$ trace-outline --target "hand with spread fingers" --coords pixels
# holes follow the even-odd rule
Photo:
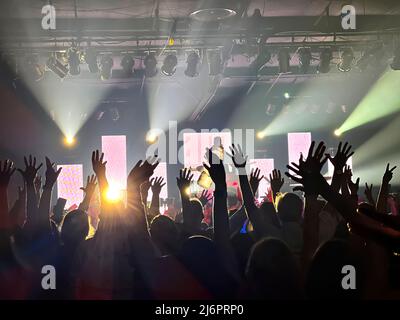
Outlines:
[[[27,185],[29,185],[33,186],[35,178],[36,178],[38,172],[42,166],[44,164],[40,163],[36,168],[36,157],[32,157],[32,155],[29,155],[29,158],[24,157],[25,169],[26,170],[18,169],[16,170],[21,174],[25,181]]]
[[[319,187],[321,179],[324,179],[320,173],[323,166],[326,162],[328,158],[324,154],[326,147],[323,142],[320,142],[317,148],[314,153],[315,141],[313,141],[309,149],[308,155],[306,160],[304,160],[302,153],[299,161],[299,165],[293,162],[286,167],[295,174],[288,172],[284,173],[293,180],[303,185],[296,187],[292,190],[299,190],[305,192],[306,195],[310,195],[317,196],[319,193]]]
[[[260,169],[258,168],[256,168],[251,171],[249,182],[250,182],[250,185],[254,194],[257,192],[259,185],[259,184],[264,177],[264,175],[260,176]]]

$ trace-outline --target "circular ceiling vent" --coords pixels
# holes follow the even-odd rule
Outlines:
[[[201,1],[201,5],[193,11],[190,15],[190,17],[196,20],[205,22],[212,21],[217,21],[226,19],[234,16],[237,14],[239,7],[239,1],[230,0],[210,0],[206,1]]]

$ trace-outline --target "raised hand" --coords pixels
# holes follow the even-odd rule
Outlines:
[[[211,199],[212,201],[213,196],[210,194],[209,194],[207,190],[203,190],[200,195],[198,199],[199,199],[203,206],[205,206]]]
[[[227,154],[232,158],[232,160],[236,168],[245,168],[248,157],[249,156],[244,156],[244,154],[242,150],[240,145],[235,146],[233,143],[230,147],[231,154]]]
[[[163,178],[161,177],[157,177],[159,178],[152,178],[150,181],[151,185],[151,189],[154,195],[155,194],[160,194],[161,192],[162,187],[165,186],[166,183],[165,183]]]
[[[36,175],[35,179],[34,180],[34,185],[36,192],[40,192],[42,185],[42,179],[40,175]]]
[[[264,176],[263,174],[260,178],[260,170],[261,169],[257,168],[251,171],[249,182],[253,192],[255,194],[259,186],[260,181],[264,178]]]
[[[134,184],[138,186],[139,186],[150,179],[149,178],[153,175],[155,168],[158,166],[159,162],[159,158],[158,160],[156,155],[155,157],[150,157],[144,161],[141,160],[137,162],[133,169],[131,171],[128,176],[128,184]]]
[[[348,183],[349,191],[350,189],[350,194],[353,196],[357,196],[359,188],[359,186],[360,178],[357,178],[356,182],[352,182],[352,181],[350,178],[347,183]]]
[[[392,180],[393,176],[393,172],[397,167],[398,166],[394,166],[391,170],[390,168],[390,164],[388,162],[382,181],[383,183],[388,184]]]
[[[205,163],[203,163],[204,167],[206,168],[209,173],[211,178],[215,184],[217,186],[222,184],[222,185],[226,184],[226,175],[224,166],[221,159],[215,154],[213,153],[211,149],[207,150],[208,161],[209,165]]]
[[[282,187],[284,183],[284,178],[282,178],[280,170],[274,169],[270,175],[269,176],[270,183],[272,191],[275,194],[279,192]]]
[[[351,150],[352,146],[347,143],[349,142],[347,142],[342,146],[342,142],[340,142],[335,156],[333,157],[332,158],[330,154],[326,154],[326,156],[331,162],[334,166],[336,170],[342,170],[345,166],[348,160],[354,153],[355,152],[351,152]]]
[[[373,188],[373,184],[372,184],[369,186],[366,182],[365,184],[365,189],[364,193],[366,197],[366,198],[369,202],[371,204],[375,206],[375,202],[373,198],[372,191]]]
[[[185,168],[180,170],[179,177],[177,177],[177,185],[181,193],[185,193],[188,187],[189,188],[191,183],[193,179],[193,175],[189,169],[188,169]]]
[[[80,189],[86,193],[84,194],[91,195],[95,192],[95,191],[97,184],[96,180],[96,176],[95,175],[91,175],[87,177],[86,187],[81,187]]]
[[[5,160],[4,162],[0,161],[0,186],[7,187],[9,183],[11,176],[14,174],[15,170],[13,162],[9,160]]]
[[[36,158],[29,154],[29,158],[24,157],[25,169],[26,170],[18,169],[16,171],[20,172],[24,179],[27,184],[28,185],[32,185],[33,187],[34,180],[36,176],[38,171],[39,171],[43,164],[41,163],[36,168]]]
[[[317,148],[314,153],[315,140],[313,141],[310,147],[306,161],[305,159],[304,161],[302,153],[299,160],[299,164],[292,162],[291,165],[287,165],[287,168],[299,176],[296,176],[288,172],[284,173],[293,180],[301,184],[301,187],[296,187],[292,190],[299,190],[304,191],[306,195],[311,195],[315,196],[319,194],[319,190],[318,190],[320,179],[324,179],[320,173],[323,166],[326,162],[328,158],[324,155],[326,148],[323,142],[320,142]]]
[[[97,176],[105,176],[106,168],[107,161],[103,162],[104,157],[104,153],[100,153],[99,150],[97,150],[92,152],[92,164],[93,170]]]
[[[46,179],[45,183],[44,188],[52,188],[57,180],[58,177],[62,169],[63,168],[58,168],[60,169],[56,170],[55,164],[51,162],[49,158],[45,157],[46,163],[46,174],[45,172]]]

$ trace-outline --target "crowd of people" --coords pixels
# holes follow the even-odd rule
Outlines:
[[[126,201],[110,201],[106,196],[108,185],[106,174],[107,164],[98,150],[92,153],[93,176],[88,177],[84,191],[85,196],[78,208],[59,217],[52,208],[52,190],[61,171],[46,157],[44,185],[38,177],[42,166],[33,155],[25,158],[25,168],[15,168],[11,160],[0,161],[0,298],[5,299],[198,299],[350,299],[397,298],[400,291],[399,272],[400,232],[399,199],[390,196],[390,185],[395,167],[387,165],[377,199],[372,195],[372,186],[365,185],[365,197],[360,195],[359,186],[360,179],[353,178],[351,169],[345,164],[353,154],[349,143],[340,143],[334,156],[325,153],[326,144],[313,142],[307,155],[288,165],[287,178],[277,169],[268,176],[272,194],[259,204],[255,197],[262,175],[259,168],[249,173],[247,159],[240,146],[232,145],[229,154],[238,174],[241,203],[238,210],[232,212],[227,203],[228,196],[224,161],[210,149],[206,151],[208,160],[204,165],[213,182],[212,197],[203,191],[200,198],[192,198],[186,191],[193,181],[193,173],[188,169],[182,169],[176,181],[181,196],[181,212],[173,219],[165,214],[160,214],[160,193],[165,183],[162,178],[151,178],[159,162],[157,156],[138,162],[128,174]],[[88,208],[96,192],[100,198],[100,217],[94,235],[89,237]],[[8,192],[10,179],[16,170],[22,175],[25,184],[18,189],[18,199],[9,207]],[[321,173],[321,169],[328,160],[335,168],[330,184]],[[286,178],[297,184],[293,191],[301,191],[302,197],[293,192],[280,192]],[[207,202],[212,204],[212,223],[208,224],[204,222],[204,207]],[[47,284],[45,265],[55,269],[55,285]],[[147,205],[147,195],[151,187],[152,203]]]

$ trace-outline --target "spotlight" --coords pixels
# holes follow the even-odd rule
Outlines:
[[[337,128],[334,132],[334,135],[338,137],[342,135],[342,132],[338,129]]]
[[[147,143],[150,144],[154,144],[158,139],[158,135],[153,132],[155,131],[151,130],[147,132],[146,137],[146,139],[145,137]]]
[[[151,53],[146,56],[144,61],[145,71],[145,76],[148,77],[154,77],[157,73],[157,61],[153,53]]]
[[[330,70],[330,63],[332,59],[332,52],[330,48],[324,48],[320,54],[320,61],[318,67],[318,72],[321,73],[328,73]]]
[[[120,64],[123,70],[123,72],[124,76],[129,77],[133,74],[133,69],[135,62],[133,58],[129,55],[127,54],[123,56],[123,57]]]
[[[112,73],[113,61],[112,57],[111,57],[107,55],[102,57],[100,63],[100,72],[101,80],[106,80],[110,79]]]
[[[164,75],[171,76],[176,72],[176,68],[178,61],[178,60],[175,54],[170,54],[165,57],[161,70]]]
[[[71,135],[66,135],[68,136],[65,136],[64,140],[64,144],[69,147],[70,147],[74,146],[76,141],[75,137]]]
[[[85,61],[87,64],[90,72],[93,73],[97,73],[99,70],[97,60],[97,56],[95,50],[92,48],[88,48],[85,53]]]
[[[259,131],[261,132],[258,132],[256,136],[257,136],[258,139],[263,139],[265,137],[265,133],[263,131]]]
[[[284,98],[286,99],[290,99],[290,97],[291,97],[289,92],[285,92],[284,94]]]
[[[70,48],[68,51],[68,57],[69,73],[74,76],[79,75],[80,73],[80,60],[79,53],[76,48]]]
[[[290,64],[290,57],[289,53],[287,49],[283,49],[279,51],[278,55],[279,69],[279,73],[287,73],[289,72]]]
[[[184,73],[185,73],[186,76],[190,77],[194,77],[198,76],[199,72],[199,68],[200,58],[198,54],[194,52],[193,52],[188,56],[187,61],[187,67]]]
[[[106,199],[111,203],[115,203],[121,201],[123,196],[122,195],[122,191],[119,189],[110,185],[107,191],[106,192]]]
[[[259,52],[255,60],[251,63],[250,68],[255,69],[255,71],[258,71],[266,64],[271,60],[271,54],[264,46],[259,49]]]
[[[396,49],[393,60],[391,64],[392,65],[390,65],[393,70],[400,70],[400,46]]]
[[[55,55],[53,55],[48,59],[46,63],[46,67],[56,74],[56,75],[62,79],[66,77],[69,71],[68,70],[67,66],[64,65],[61,61],[57,59]]]
[[[300,65],[300,69],[301,73],[307,73],[311,63],[312,58],[311,49],[309,48],[300,48],[298,53],[299,55]]]
[[[345,48],[343,52],[341,54],[340,61],[338,64],[338,69],[343,72],[348,72],[351,70],[353,61],[354,59],[354,54],[352,49],[350,48]]]
[[[241,7],[241,2],[234,0],[204,0],[198,2],[194,11],[191,12],[189,16],[193,19],[204,22],[210,22],[223,20],[235,16],[239,11]]]
[[[25,59],[23,63],[23,67],[26,77],[27,77],[36,82],[42,80],[44,76],[45,72],[44,68],[43,66],[39,64],[37,55],[30,55],[25,58]]]
[[[223,69],[223,64],[221,56],[221,53],[218,51],[211,51],[209,54],[208,60],[209,64],[209,75],[211,76],[215,76],[222,73]]]

